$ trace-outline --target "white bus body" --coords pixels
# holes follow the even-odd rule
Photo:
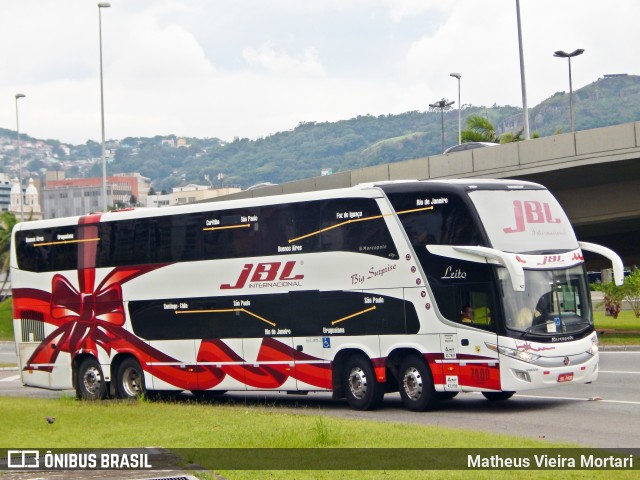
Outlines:
[[[295,392],[331,391],[357,409],[376,408],[385,392],[399,391],[407,408],[422,411],[462,391],[480,391],[489,399],[506,399],[516,391],[566,383],[588,383],[598,378],[598,352],[582,249],[597,251],[613,260],[616,273],[622,269],[620,259],[607,248],[578,243],[568,219],[553,196],[540,185],[520,181],[454,180],[391,182],[345,189],[152,209],[142,209],[23,223],[14,228],[11,257],[15,333],[23,384],[54,389],[75,388],[80,398],[134,397],[148,390],[188,390],[201,397],[236,390],[265,390]],[[473,319],[461,319],[462,307],[472,310]]]

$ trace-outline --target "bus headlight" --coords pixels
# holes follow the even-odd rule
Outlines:
[[[529,363],[533,363],[541,357],[526,351],[512,349],[502,346],[494,345],[496,344],[485,343],[486,347],[495,352]]]
[[[587,351],[587,353],[592,355],[593,356],[597,355],[599,351],[598,343],[596,342],[595,341]]]

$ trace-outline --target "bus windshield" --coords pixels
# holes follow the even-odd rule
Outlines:
[[[505,320],[507,329],[515,336],[520,337],[526,334],[545,336],[563,335],[580,333],[593,326],[589,293],[582,265],[567,269],[549,270],[525,270],[526,292],[517,292],[512,289],[509,275],[505,268],[498,268],[498,273],[504,297]]]

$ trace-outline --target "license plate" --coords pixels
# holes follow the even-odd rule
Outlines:
[[[557,381],[560,382],[568,382],[573,380],[574,373],[565,373],[559,375]]]

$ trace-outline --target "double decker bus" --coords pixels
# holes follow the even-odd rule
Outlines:
[[[355,409],[374,409],[388,392],[399,392],[406,409],[424,411],[461,392],[481,392],[489,400],[505,400],[518,391],[562,384],[594,382],[598,374],[598,344],[582,251],[592,251],[610,258],[617,283],[622,281],[621,258],[607,248],[577,241],[567,217],[552,194],[539,184],[505,180],[388,181],[342,189],[152,209],[137,209],[23,223],[14,227],[11,257],[14,328],[23,384],[53,389],[75,389],[79,398],[100,399],[110,396],[132,398],[149,391],[190,391],[199,398],[219,395],[227,391],[265,390],[294,393],[329,391]]]

